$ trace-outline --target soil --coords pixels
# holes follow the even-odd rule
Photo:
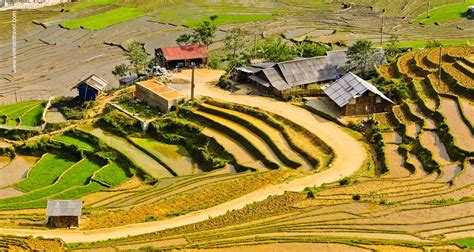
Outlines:
[[[58,112],[48,111],[45,118],[46,122],[51,123],[60,123],[65,122],[67,121],[64,115],[60,112]]]
[[[0,199],[13,197],[18,196],[20,196],[24,194],[24,193],[11,187],[6,187],[1,189],[0,190]]]
[[[423,131],[421,135],[420,136],[420,140],[423,146],[428,149],[433,153],[433,159],[441,165],[445,165],[450,163],[450,159],[446,149],[436,133],[437,132],[431,131]]]
[[[0,170],[0,188],[7,186],[12,185],[26,178],[28,172],[34,165],[39,159],[38,157],[28,156],[18,156],[13,159],[11,163]]]
[[[388,168],[388,172],[387,176],[393,178],[409,177],[411,174],[404,166],[404,160],[400,153],[398,151],[399,146],[395,144],[387,144],[385,147],[385,153],[386,161]]]
[[[441,98],[441,104],[439,110],[443,115],[446,119],[450,129],[452,135],[453,135],[456,142],[456,145],[462,149],[469,151],[474,151],[474,137],[469,127],[465,123],[462,118],[462,116],[456,102],[453,100],[445,98]]]

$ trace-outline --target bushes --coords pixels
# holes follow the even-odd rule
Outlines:
[[[88,107],[92,107],[93,105],[93,101],[83,101],[81,100],[77,97],[73,98],[69,97],[60,97],[53,100],[52,103],[51,107],[57,109],[64,115],[67,120],[78,120],[83,119],[85,113]]]
[[[370,119],[367,123],[366,135],[368,140],[374,147],[374,149],[376,153],[376,157],[379,162],[380,162],[381,168],[381,172],[382,174],[388,172],[388,168],[386,164],[385,156],[384,152],[385,144],[383,140],[383,137],[379,126],[379,122],[372,119]]]
[[[139,121],[117,110],[113,110],[105,115],[98,121],[99,125],[112,132],[118,135],[127,137],[131,133],[141,132],[141,125]]]

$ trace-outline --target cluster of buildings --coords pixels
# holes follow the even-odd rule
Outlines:
[[[45,6],[67,3],[69,0],[0,0],[0,10],[5,9],[16,8],[23,9],[37,8]],[[70,0],[73,2],[78,1],[76,0]]]
[[[249,83],[262,93],[282,98],[286,97],[295,89],[304,90],[312,85],[316,84],[321,86],[321,94],[330,98],[336,105],[340,107],[344,115],[360,115],[387,111],[393,103],[392,101],[373,85],[345,69],[345,65],[347,61],[346,51],[330,51],[324,56],[300,59],[278,63],[266,62],[236,68],[232,75],[233,80],[240,83]],[[209,59],[209,53],[206,46],[201,45],[189,45],[155,49],[155,60],[163,67],[170,69],[206,66]],[[173,89],[162,84],[158,81],[153,79],[136,83],[135,98],[166,112],[173,106],[185,99],[185,96]],[[92,75],[75,86],[79,91],[79,98],[86,100],[95,99],[99,93],[107,89],[108,83],[100,77]]]

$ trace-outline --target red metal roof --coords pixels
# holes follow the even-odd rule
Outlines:
[[[172,47],[160,48],[163,53],[164,58],[168,61],[183,60],[199,59],[204,58],[208,58],[209,56],[208,50],[206,46],[202,45],[188,45],[186,46],[180,46]]]

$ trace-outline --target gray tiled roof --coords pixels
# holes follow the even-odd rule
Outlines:
[[[83,84],[87,84],[88,86],[93,88],[98,91],[103,91],[107,89],[109,85],[109,83],[105,80],[93,74],[73,87],[73,88],[77,88],[79,86]]]
[[[352,98],[356,98],[361,96],[368,91],[372,92],[387,101],[393,103],[392,101],[381,92],[374,86],[368,82],[362,79],[353,73],[350,72],[333,83],[322,88],[325,93],[340,107],[345,106]]]
[[[48,217],[53,216],[76,216],[80,217],[83,203],[81,200],[48,200],[47,205],[47,215]]]
[[[286,90],[297,86],[333,80],[337,78],[340,74],[344,74],[345,72],[343,68],[346,62],[347,58],[345,51],[334,51],[332,52],[328,52],[326,56],[294,60],[278,63],[268,68],[261,70],[266,78],[268,83],[278,90]]]

